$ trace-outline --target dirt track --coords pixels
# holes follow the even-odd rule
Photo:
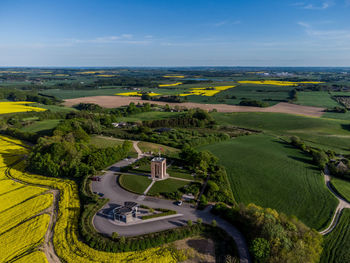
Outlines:
[[[305,106],[298,105],[287,103],[280,103],[271,107],[263,108],[231,105],[221,104],[204,104],[187,102],[185,103],[172,103],[153,101],[141,100],[141,98],[135,97],[107,96],[93,96],[91,97],[85,97],[70,99],[65,100],[64,105],[68,106],[72,106],[81,103],[94,103],[107,108],[113,108],[127,105],[131,102],[138,103],[150,103],[162,105],[177,106],[189,108],[200,108],[208,110],[212,110],[215,109],[219,112],[267,112],[284,113],[302,115],[314,117],[321,117],[324,112],[324,108]]]

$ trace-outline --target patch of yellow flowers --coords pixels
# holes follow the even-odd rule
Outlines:
[[[50,219],[50,215],[46,214],[39,214],[44,210],[51,206],[53,202],[53,197],[51,193],[46,193],[48,189],[31,185],[28,185],[9,179],[18,172],[16,168],[20,169],[24,169],[23,160],[14,170],[11,165],[21,160],[23,154],[27,154],[29,150],[21,146],[22,142],[0,136],[0,223],[0,262],[48,262],[44,253],[36,249],[43,241]]]
[[[183,78],[186,76],[178,75],[165,75],[162,77],[167,78]]]
[[[187,96],[191,95],[206,96],[213,96],[222,91],[232,88],[236,87],[234,86],[215,86],[217,87],[199,88],[194,88],[190,89],[189,93],[179,94],[179,96]]]
[[[33,102],[21,101],[17,101],[19,102],[0,102],[0,114],[4,114],[11,113],[19,112],[38,111],[45,111],[46,109],[35,107],[27,106],[25,105],[29,104]]]
[[[127,92],[125,93],[118,93],[114,95],[123,96],[141,96],[144,94],[140,92]],[[150,92],[151,93],[146,93],[150,96],[156,96],[161,95],[161,94]]]
[[[268,85],[285,86],[297,86],[300,84],[320,84],[325,82],[309,81],[298,82],[284,81],[266,80],[259,80],[257,81],[238,81],[238,83],[243,84],[249,84],[264,85]]]
[[[168,87],[177,86],[183,84],[182,82],[176,82],[178,83],[168,84],[160,84],[159,87]]]

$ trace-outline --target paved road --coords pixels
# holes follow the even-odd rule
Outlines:
[[[93,219],[93,223],[97,231],[101,233],[110,235],[114,232],[120,233],[120,235],[131,236],[160,231],[187,224],[188,220],[196,221],[198,218],[202,218],[203,222],[210,223],[214,218],[217,222],[219,227],[223,228],[228,233],[232,236],[236,243],[238,248],[241,263],[251,262],[245,239],[237,229],[229,223],[222,219],[209,213],[210,207],[203,211],[196,210],[194,206],[186,203],[181,206],[176,206],[173,201],[151,197],[144,197],[144,199],[139,195],[128,192],[119,186],[115,172],[119,171],[121,167],[128,165],[136,159],[132,159],[129,161],[121,161],[110,167],[101,178],[103,179],[99,182],[94,181],[91,185],[92,191],[96,192],[103,193],[105,198],[109,198],[110,202],[97,213]],[[115,225],[111,219],[110,213],[113,208],[118,205],[122,205],[126,201],[132,201],[155,208],[162,208],[175,210],[184,216],[168,219],[128,226]]]
[[[331,185],[330,180],[331,182],[331,176],[328,167],[326,167],[324,171],[324,176],[325,182],[330,191],[332,192],[334,196],[338,199],[339,203],[337,207],[331,222],[329,226],[324,230],[320,232],[320,234],[325,235],[333,231],[333,230],[336,226],[339,220],[340,216],[342,210],[346,208],[350,208],[350,203],[339,195],[338,193],[334,191]]]

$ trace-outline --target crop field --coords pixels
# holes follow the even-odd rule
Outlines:
[[[52,205],[53,199],[52,194],[48,193],[46,188],[26,185],[9,179],[7,175],[11,176],[16,171],[7,169],[22,156],[16,156],[15,152],[22,154],[27,150],[15,144],[14,140],[8,139],[4,140],[4,137],[0,137],[0,214],[0,220],[1,224],[0,229],[0,262],[7,262],[16,259],[24,259],[24,255],[29,260],[21,262],[40,262],[35,260],[37,254],[26,255],[37,250],[35,248],[43,242],[50,218],[48,214],[39,214]],[[47,262],[42,251],[40,253],[43,262]]]
[[[4,114],[20,112],[39,111],[45,111],[46,109],[39,108],[37,107],[27,106],[27,104],[31,104],[31,102],[21,101],[17,101],[19,102],[0,102],[0,114]]]
[[[325,91],[313,91],[311,92],[298,92],[297,95],[298,98],[296,102],[297,104],[309,106],[316,106],[330,108],[341,105],[331,98],[332,95]]]
[[[48,261],[44,253],[40,251],[35,251],[29,254],[24,256],[18,260],[16,260],[16,263],[47,263]]]
[[[23,172],[23,161],[12,167],[10,171],[12,177],[23,182],[35,185],[39,184],[60,190],[60,197],[58,205],[58,218],[54,227],[53,243],[57,254],[62,261],[72,263],[107,262],[148,262],[152,263],[165,262],[175,262],[178,255],[182,253],[169,246],[165,246],[136,252],[127,252],[119,253],[103,252],[92,249],[78,239],[78,217],[80,209],[78,194],[78,187],[73,181],[40,176]],[[17,256],[16,251],[23,251],[24,248],[19,245],[25,245],[32,253],[34,248],[41,242],[43,235],[39,239],[39,234],[46,228],[49,217],[47,214],[43,214],[22,225],[25,232],[21,236],[21,241],[17,240],[16,245],[11,245],[13,240],[20,235],[12,233],[12,237],[3,235],[1,239],[0,257],[2,259],[10,255],[11,259]],[[22,157],[22,154],[28,151],[20,141],[9,139],[6,137],[0,136],[1,151],[0,156],[7,162],[1,164],[0,167],[6,168],[9,161],[17,160]],[[22,262],[41,262],[46,262],[40,253],[33,255],[29,254]],[[37,231],[31,234],[29,239],[28,235],[28,231]],[[1,173],[1,179],[3,179],[3,173]],[[34,247],[29,244],[36,244]]]
[[[263,135],[252,135],[250,136],[240,137],[233,140],[227,141],[205,146],[198,149],[203,150],[208,150],[218,157],[220,161],[226,168],[234,197],[237,202],[246,204],[253,203],[260,206],[272,208],[289,215],[294,215],[310,227],[317,229],[326,228],[337,205],[337,201],[325,186],[323,177],[320,172],[312,163],[310,157],[305,155],[296,149],[271,136]]]
[[[349,153],[350,147],[350,140],[344,140],[344,138],[350,138],[350,132],[348,128],[350,121],[319,118],[283,114],[277,113],[245,113],[213,113],[213,116],[220,125],[229,125],[258,130],[279,136],[289,136],[296,135],[306,141],[306,143],[326,150],[330,149],[335,151],[338,153]]]
[[[286,81],[268,80],[249,80],[247,81],[238,81],[238,83],[242,84],[246,84],[263,85],[267,85],[286,86],[297,86],[300,84],[319,84],[324,82],[312,81],[302,81],[298,82]]]
[[[139,175],[127,174],[123,174],[119,176],[119,183],[122,187],[131,192],[133,192],[139,194],[143,194],[147,187],[151,184],[152,180],[150,180],[147,176]]]
[[[164,180],[155,182],[151,189],[149,190],[148,195],[155,196],[160,194],[161,193],[169,193],[177,191],[180,188],[188,184],[188,182],[178,180],[169,178],[169,179]]]
[[[321,256],[321,263],[330,263],[328,262],[337,263],[341,263],[350,262],[350,224],[349,226],[350,218],[350,209],[345,209],[342,214],[339,222],[334,231],[329,234],[325,236],[324,247],[323,252]]]
[[[331,183],[332,185],[337,191],[341,196],[350,202],[350,182],[348,181],[336,178],[332,178]]]

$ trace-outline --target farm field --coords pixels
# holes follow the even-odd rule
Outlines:
[[[213,116],[218,123],[222,125],[231,125],[246,128],[264,131],[264,132],[279,136],[288,136],[297,135],[308,144],[327,150],[331,149],[339,153],[349,153],[350,147],[350,141],[343,138],[350,138],[350,131],[346,128],[350,123],[349,121],[320,118],[312,118],[304,116],[300,116],[275,113],[213,113]]]
[[[77,233],[78,225],[78,215],[80,208],[78,194],[78,187],[73,181],[47,177],[30,174],[23,172],[23,161],[11,168],[11,176],[26,183],[44,185],[50,188],[58,189],[61,193],[58,208],[60,212],[54,228],[53,243],[55,247],[55,251],[61,260],[70,263],[109,262],[148,262],[152,263],[165,262],[176,262],[176,258],[183,253],[169,246],[164,246],[137,252],[130,252],[114,253],[97,251],[89,247],[78,239]],[[35,248],[40,241],[39,234],[47,225],[49,217],[46,213],[42,215],[34,218],[33,221],[22,225],[25,230],[36,229],[36,233],[27,238],[23,232],[22,241],[16,243],[16,247],[10,247],[13,240],[9,237],[6,241],[3,235],[1,241],[7,244],[1,243],[0,254],[1,259],[11,254],[11,258],[16,256],[15,251],[23,250],[20,245],[26,245],[29,241],[33,241],[36,245],[28,248]],[[18,160],[27,151],[19,140],[13,140],[6,137],[0,136],[1,150],[7,149],[6,153],[1,151],[0,156],[6,159],[6,164],[2,163],[1,167],[6,169],[9,161]],[[42,258],[42,254],[29,255],[25,260],[33,259],[33,262],[47,262]],[[19,233],[15,234],[11,233],[15,238]],[[0,179],[3,179],[3,172]]]
[[[40,108],[31,106],[27,106],[27,104],[31,104],[31,102],[23,101],[18,101],[16,102],[0,102],[0,114],[4,114],[20,112],[37,111],[45,111],[45,109]]]
[[[311,91],[309,92],[298,92],[297,94],[298,100],[297,98],[296,104],[304,105],[309,106],[314,106],[330,108],[341,105],[331,98],[331,94],[325,91]]]
[[[331,181],[332,186],[336,189],[339,194],[348,201],[350,202],[350,182],[348,181],[336,178],[333,177]]]
[[[169,179],[164,180],[155,182],[155,183],[149,191],[147,195],[149,195],[153,196],[158,195],[161,193],[169,193],[177,191],[180,188],[188,184],[188,182],[178,180],[169,178]]]
[[[26,152],[25,148],[16,146],[17,141],[0,136],[0,143],[0,220],[1,224],[0,229],[0,262],[10,262],[15,259],[24,262],[40,262],[35,260],[41,255],[42,262],[47,262],[46,258],[43,253],[37,250],[37,246],[43,242],[50,218],[50,215],[40,213],[51,206],[53,202],[53,197],[51,193],[46,193],[48,189],[24,184],[11,180],[6,176],[11,176],[16,172],[13,169],[9,170],[6,168],[21,158],[21,155],[16,156],[16,152],[22,154]],[[25,255],[28,261],[24,259]],[[27,255],[32,252],[31,256]]]
[[[198,149],[203,150],[208,150],[218,157],[220,161],[226,168],[233,193],[237,202],[246,204],[253,203],[260,206],[272,208],[289,215],[294,215],[310,227],[317,229],[322,229],[327,226],[337,205],[337,201],[329,191],[324,184],[323,178],[320,172],[312,163],[310,157],[305,155],[296,149],[271,136],[263,135],[250,135],[252,136],[240,137],[232,140],[205,146]]]
[[[152,180],[150,180],[147,176],[130,174],[123,174],[119,176],[118,181],[119,179],[119,184],[125,189],[131,192],[133,192],[139,194],[143,194],[147,187],[151,184]]]
[[[335,263],[341,263],[350,262],[350,224],[349,226],[350,218],[350,209],[345,209],[343,211],[338,224],[333,232],[325,236],[324,247],[320,262],[322,263],[326,263],[330,262]]]

